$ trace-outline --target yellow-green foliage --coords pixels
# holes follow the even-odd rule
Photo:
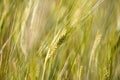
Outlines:
[[[0,0],[0,80],[120,80],[120,0]]]

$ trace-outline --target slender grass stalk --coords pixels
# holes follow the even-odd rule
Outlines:
[[[97,32],[95,40],[90,54],[89,66],[88,67],[87,79],[89,79],[90,70],[93,60],[93,59],[95,56],[95,51],[99,45],[101,40],[101,36],[103,36],[99,33],[101,32]]]
[[[60,30],[53,39],[53,41],[52,41],[47,53],[46,58],[45,56],[45,61],[43,67],[43,69],[42,80],[44,80],[45,72],[47,63],[50,57],[54,55],[53,54],[55,50],[58,46],[56,45],[58,44],[60,39],[64,36],[66,35],[66,29],[62,29],[64,30]]]

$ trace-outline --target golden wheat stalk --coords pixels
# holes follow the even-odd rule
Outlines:
[[[91,67],[92,62],[95,55],[95,51],[97,48],[101,40],[102,35],[100,35],[102,34],[98,31],[96,35],[96,37],[90,54],[90,59],[88,68],[87,79],[89,78],[89,71]]]
[[[65,28],[61,30],[59,30],[59,31],[55,36],[53,39],[53,41],[51,43],[47,53],[43,67],[43,69],[42,80],[44,80],[45,72],[47,63],[49,59],[53,54],[55,50],[58,46],[59,41],[62,37],[66,35],[66,29]]]

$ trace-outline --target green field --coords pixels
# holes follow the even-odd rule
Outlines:
[[[0,80],[120,80],[120,0],[0,0]]]

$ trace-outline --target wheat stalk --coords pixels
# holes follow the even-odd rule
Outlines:
[[[65,28],[61,30],[59,30],[59,31],[53,39],[53,41],[51,43],[46,56],[45,59],[44,66],[43,64],[43,69],[42,80],[44,80],[45,72],[46,66],[49,59],[51,57],[58,46],[59,41],[62,37],[66,35],[66,29]]]
[[[91,67],[92,62],[95,55],[95,51],[99,44],[101,40],[102,35],[100,35],[102,34],[98,31],[96,35],[96,36],[92,49],[90,54],[90,58],[88,67],[87,80],[89,77],[89,71]]]

